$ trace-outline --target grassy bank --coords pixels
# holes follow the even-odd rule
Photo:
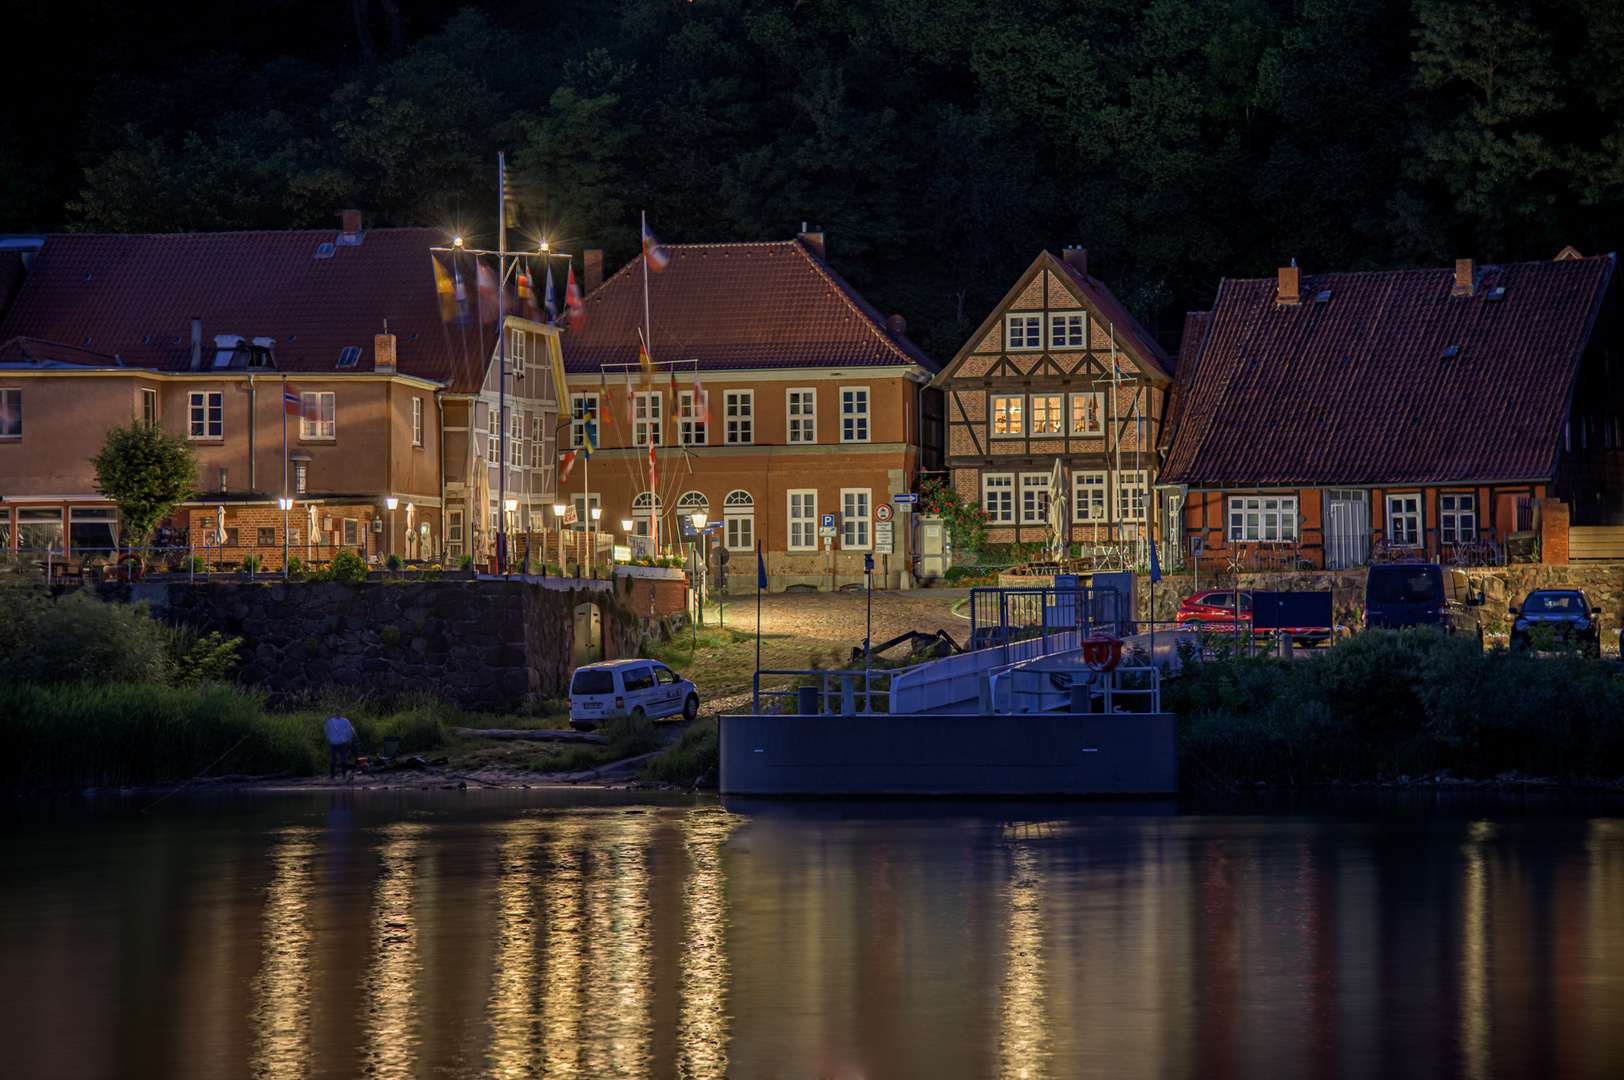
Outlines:
[[[1615,664],[1569,652],[1538,656],[1519,650],[1478,650],[1476,642],[1418,628],[1395,633],[1363,632],[1303,660],[1284,661],[1260,657],[1186,663],[1182,676],[1165,684],[1162,707],[1180,716],[1181,774],[1187,787],[1268,783],[1314,785],[1449,771],[1455,777],[1488,778],[1509,771],[1575,782],[1624,777],[1624,676]]]
[[[54,790],[178,783],[197,775],[313,774],[327,767],[327,745],[321,730],[324,720],[338,709],[318,708],[280,713],[265,710],[262,695],[219,683],[175,687],[158,684],[75,684],[46,686],[17,682],[0,685],[0,744],[7,751],[0,761],[0,787],[16,790]],[[363,753],[376,751],[386,736],[400,737],[402,752],[422,752],[445,743],[446,709],[425,703],[378,713],[362,707],[342,710],[356,726]]]

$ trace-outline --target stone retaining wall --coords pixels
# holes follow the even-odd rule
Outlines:
[[[581,582],[570,588],[550,588],[527,582],[486,580],[474,582],[367,583],[357,587],[293,582],[105,585],[98,590],[105,600],[148,600],[158,618],[242,638],[240,681],[265,688],[274,698],[336,687],[349,692],[426,693],[472,708],[505,708],[565,691],[572,668],[574,608],[592,602],[600,608],[605,658],[634,655],[656,626],[621,603],[605,582]]]

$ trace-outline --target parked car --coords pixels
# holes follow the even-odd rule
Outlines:
[[[570,726],[578,730],[591,731],[607,720],[619,717],[656,718],[680,715],[691,720],[698,715],[699,701],[696,686],[663,664],[644,659],[603,662],[577,668],[572,677],[569,692]]]
[[[1253,599],[1250,590],[1214,589],[1194,594],[1182,602],[1175,615],[1175,621],[1181,629],[1222,633],[1236,633],[1237,596],[1239,599],[1239,632],[1253,633]],[[1331,639],[1331,629],[1327,627],[1297,627],[1286,630],[1292,637],[1294,644],[1307,645]]]
[[[1446,633],[1473,635],[1481,648],[1483,641],[1483,632],[1478,610],[1485,601],[1482,592],[1473,590],[1467,576],[1460,570],[1445,570],[1437,563],[1401,563],[1373,565],[1367,575],[1364,622],[1367,627],[1390,629],[1422,625],[1439,625]]]
[[[1584,590],[1537,590],[1528,594],[1521,604],[1509,607],[1509,614],[1515,617],[1510,638],[1512,646],[1529,647],[1534,630],[1538,628],[1549,629],[1556,644],[1575,642],[1595,655],[1600,653],[1599,623],[1602,612],[1593,605]]]

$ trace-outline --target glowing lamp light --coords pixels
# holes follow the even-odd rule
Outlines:
[[[561,519],[564,515],[567,508],[565,504],[553,504],[552,510],[556,517]]]
[[[457,248],[461,248],[463,244],[463,238],[459,235],[455,235],[453,238],[453,247]]]
[[[293,508],[294,500],[291,498],[278,498],[278,504],[279,508],[285,511],[289,511]]]
[[[629,533],[635,528],[635,522],[630,519],[622,519],[621,523],[623,530]]]
[[[594,522],[600,521],[602,513],[602,508],[598,507],[593,507],[591,510],[591,517]]]
[[[694,512],[690,517],[696,532],[704,529],[706,525],[708,517],[707,512]]]
[[[516,499],[506,499],[504,502],[505,509],[511,513],[517,510],[518,502]]]
[[[386,497],[385,501],[386,509],[390,511],[394,511],[397,508],[399,501],[397,497]]]

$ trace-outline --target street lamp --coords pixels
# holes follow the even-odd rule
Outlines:
[[[702,510],[691,513],[690,518],[697,536],[704,537],[705,541],[704,560],[697,575],[699,587],[694,590],[698,615],[696,619],[696,625],[702,623],[703,613],[704,584],[709,562],[709,538],[704,532],[708,517],[707,513]]]
[[[284,515],[284,526],[283,530],[284,542],[284,556],[283,561],[284,579],[288,579],[289,569],[289,551],[288,534],[289,512],[293,506],[294,500],[289,497],[278,498],[278,504]]]
[[[567,508],[566,504],[552,504],[552,510],[555,516],[555,522],[558,538],[559,569],[562,576],[566,563],[562,541],[562,528],[564,516]]]
[[[398,505],[399,501],[397,497],[386,497],[385,502],[386,508],[389,513],[389,547],[388,554],[393,555],[394,533],[394,512]]]
[[[599,528],[599,523],[602,513],[602,507],[590,507],[589,515],[592,524],[589,533],[589,547],[592,563],[592,577],[596,577],[597,562],[596,557],[596,533]]]
[[[503,523],[503,561],[502,565],[504,574],[509,573],[511,566],[511,553],[508,549],[507,537],[511,535],[514,525],[514,517],[519,502],[514,498],[506,498],[503,504],[505,513]]]

